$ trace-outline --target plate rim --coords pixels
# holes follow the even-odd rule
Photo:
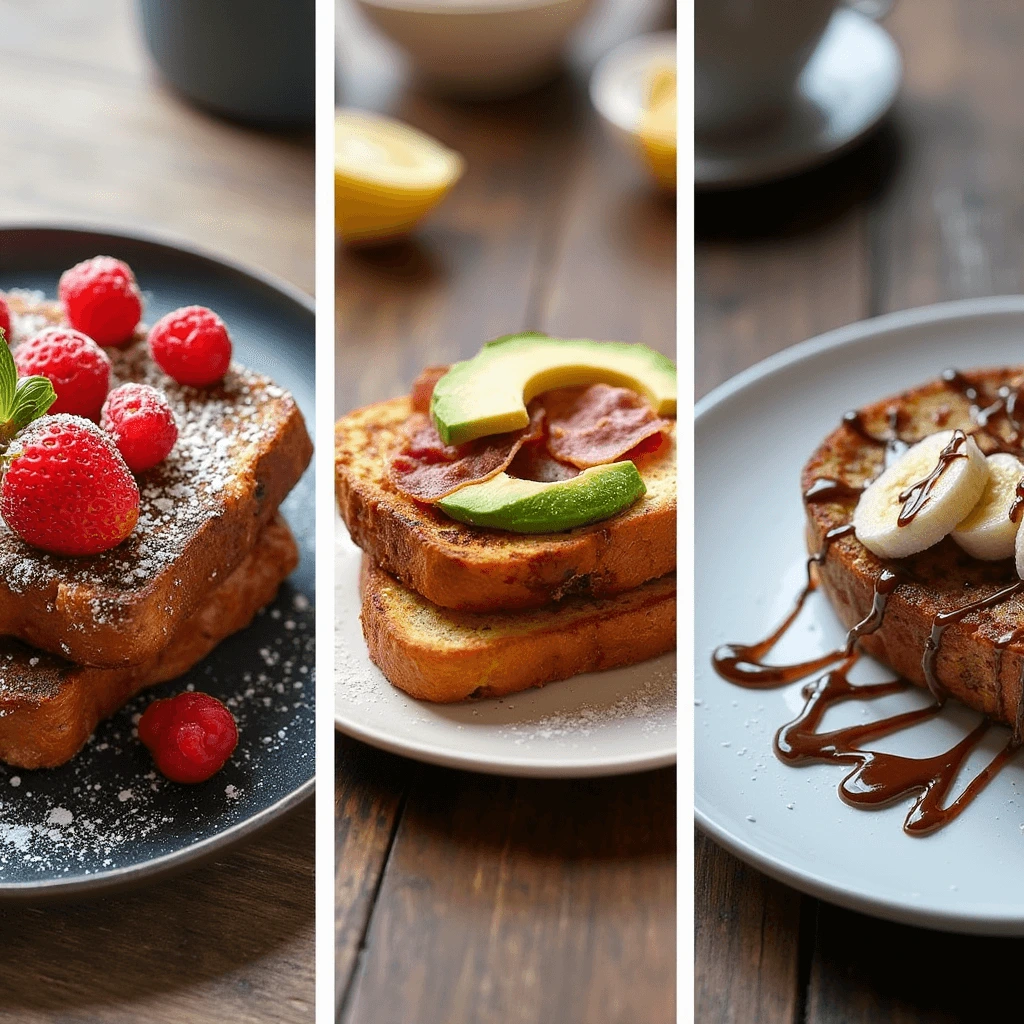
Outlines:
[[[517,778],[589,778],[623,776],[667,767],[676,764],[677,750],[663,749],[640,758],[624,755],[617,757],[572,762],[549,760],[523,760],[512,758],[496,758],[484,759],[427,745],[397,740],[385,732],[360,725],[335,711],[335,731],[386,751],[425,763],[483,774]]]
[[[216,834],[143,862],[92,874],[12,883],[0,880],[0,902],[43,901],[93,895],[114,890],[121,890],[157,880],[198,865],[254,835],[309,798],[316,791],[315,759],[313,775],[279,800]],[[315,300],[308,293],[274,274],[165,232],[121,226],[108,222],[70,219],[63,221],[4,218],[0,223],[0,236],[15,232],[90,234],[134,242],[173,253],[184,254],[216,265],[285,297],[315,317]]]
[[[876,897],[862,888],[838,886],[812,871],[796,868],[735,834],[699,806],[696,781],[694,785],[694,821],[699,828],[735,856],[773,878],[810,895],[846,908],[899,923],[954,933],[999,936],[1024,936],[1024,912],[1014,916],[966,911],[961,913],[935,910],[897,899]],[[694,406],[694,431],[721,404],[789,368],[831,350],[851,346],[894,331],[962,320],[1024,315],[1024,293],[955,300],[900,310],[859,320],[788,347],[752,365],[713,389]],[[697,734],[694,727],[692,735],[696,757]]]

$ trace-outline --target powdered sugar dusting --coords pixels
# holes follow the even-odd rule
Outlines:
[[[57,586],[93,588],[97,593],[89,612],[96,622],[116,621],[124,597],[147,587],[181,557],[188,544],[205,523],[223,513],[233,488],[244,486],[231,469],[269,439],[273,427],[293,405],[292,397],[265,377],[233,363],[220,387],[197,389],[176,384],[151,361],[141,330],[135,340],[123,349],[106,349],[112,360],[112,387],[131,380],[147,383],[164,392],[175,413],[179,429],[179,440],[164,463],[139,477],[140,511],[137,527],[127,541],[112,552],[91,558],[64,559],[40,553],[27,546],[0,524],[0,599],[4,590],[16,595],[36,590],[53,593]],[[59,320],[59,314],[52,304],[13,316],[12,333],[15,347],[38,329],[39,321]],[[38,303],[39,296],[28,292],[27,298]]]
[[[185,677],[140,695],[110,720],[102,723],[83,751],[67,765],[55,770],[28,771],[0,765],[0,883],[89,875],[118,869],[159,855],[200,837],[210,828],[220,830],[252,814],[312,776],[314,761],[313,728],[314,710],[315,615],[307,598],[285,585],[275,603],[258,615],[256,625],[228,640]],[[188,688],[214,693],[230,707],[239,727],[239,745],[226,767],[208,783],[197,786],[178,786],[157,773],[137,737],[137,722],[148,701]],[[271,667],[256,652],[260,647],[277,654]],[[292,621],[294,629],[284,630],[284,620]]]
[[[676,675],[674,670],[666,669],[651,671],[643,683],[607,702],[593,703],[585,701],[572,705],[564,711],[505,726],[500,731],[509,736],[516,745],[568,738],[585,739],[617,723],[632,720],[638,722],[644,734],[654,736],[675,729]]]

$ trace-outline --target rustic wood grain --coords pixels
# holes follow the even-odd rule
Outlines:
[[[39,0],[31,5],[0,0],[0,61],[3,67],[0,115],[0,213],[2,220],[83,221],[169,233],[281,275],[310,293],[313,289],[313,148],[311,138],[269,134],[219,120],[186,105],[161,83],[136,32],[134,4],[127,0],[109,0],[83,5],[61,0]]]
[[[812,903],[788,887],[773,881],[724,852],[699,831],[695,837],[695,1003],[697,1020],[747,1024],[790,1024],[801,1021],[799,1011],[801,992],[799,936],[802,905]]]
[[[366,946],[366,927],[378,893],[384,866],[390,853],[409,783],[411,762],[338,735],[335,747],[335,840],[336,851],[335,904],[335,976],[336,1006],[340,1006],[345,993],[349,990],[358,960]]]
[[[147,1024],[301,1022],[313,1021],[313,806],[310,800],[277,827],[215,863],[132,894],[97,898],[82,902],[0,909],[0,1021],[15,1024],[132,1024],[145,1020]]]
[[[313,286],[313,148],[310,139],[263,134],[209,117],[187,106],[160,82],[140,41],[132,0],[32,0],[0,0],[0,222],[82,222],[146,231],[161,231],[280,275],[309,292]],[[143,1021],[161,1024],[276,1021],[308,1022],[313,1020],[314,923],[313,878],[314,820],[310,801],[280,828],[259,836],[223,860],[128,895],[74,904],[0,910],[0,1021],[90,1024]]]
[[[674,1020],[674,772],[670,770],[619,779],[565,782],[510,780],[424,768],[417,770],[369,932],[367,949],[344,1020],[354,1022],[402,1022],[417,1007],[422,1021],[516,1024],[528,1022],[669,1022]]]
[[[869,315],[949,299],[1024,290],[1024,187],[1019,171],[1024,119],[1015,100],[1024,83],[1019,54],[1024,32],[1024,12],[1010,0],[977,5],[964,0],[900,0],[887,24],[903,51],[907,77],[893,116],[865,145],[829,167],[785,182],[730,195],[697,198],[697,389],[700,394],[760,358],[813,334]],[[954,936],[890,924],[806,898],[763,877],[703,838],[698,846],[696,1013],[700,1022],[782,1020],[821,1024],[978,1021],[1004,1018],[1013,998],[997,980],[1012,972],[1024,946],[1020,941]]]
[[[675,784],[672,770],[610,780],[550,782],[501,779],[411,764],[382,784],[349,742],[338,768],[338,808],[354,808],[353,822],[338,825],[339,1020],[351,1024],[421,1021],[428,1024],[668,1022],[675,1019]],[[376,40],[360,47],[350,35],[343,46],[342,97],[394,113],[466,155],[467,174],[412,242],[369,253],[339,251],[337,267],[338,410],[403,392],[424,364],[472,355],[487,338],[528,327],[558,333],[645,342],[674,353],[674,208],[647,185],[641,172],[615,152],[597,129],[585,92],[587,60],[602,47],[584,38],[578,44],[576,74],[523,99],[487,105],[444,103],[408,89],[401,67]],[[625,33],[664,20],[664,5],[618,1],[599,30]],[[348,32],[366,31],[349,11]]]

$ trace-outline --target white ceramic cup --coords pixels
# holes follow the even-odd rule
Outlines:
[[[695,0],[695,127],[698,135],[742,130],[780,115],[791,103],[798,78],[817,47],[836,9],[844,5],[844,0]],[[850,4],[877,18],[887,13],[888,3],[863,2]]]

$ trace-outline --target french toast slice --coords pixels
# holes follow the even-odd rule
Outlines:
[[[851,534],[832,541],[816,572],[819,584],[847,629],[866,617],[872,608],[876,584],[883,569],[895,569],[901,581],[887,600],[879,629],[860,638],[860,647],[918,686],[926,686],[925,653],[938,615],[991,598],[1018,580],[1013,559],[989,563],[971,557],[949,537],[929,549],[907,558],[889,561],[876,557]],[[869,438],[889,437],[895,422],[900,439],[911,443],[939,430],[958,428],[972,433],[984,452],[1016,447],[1015,431],[1003,415],[992,415],[986,433],[976,431],[978,411],[999,402],[999,388],[1020,385],[1020,367],[964,372],[960,388],[941,378],[858,410],[861,428],[847,421],[829,434],[804,467],[801,482],[804,493],[819,480],[837,480],[852,486],[850,492],[827,501],[805,501],[808,550],[820,552],[826,532],[851,521],[858,490],[880,473],[885,456],[885,446]],[[945,692],[968,706],[1010,726],[1018,725],[1024,667],[1024,642],[1004,643],[1009,634],[1024,626],[1024,594],[1014,592],[990,606],[969,613],[960,622],[939,623],[938,645],[933,664],[934,677]],[[973,403],[965,394],[962,385],[966,379],[980,392]]]
[[[555,607],[515,612],[480,613],[462,612],[438,607],[398,581],[364,556],[362,571],[362,627],[371,658],[393,684],[416,698],[448,704],[472,697],[498,697],[584,673],[637,663],[674,649],[676,642],[676,584],[674,572],[625,593],[602,598],[568,597]]]
[[[261,532],[253,548],[240,564],[206,599],[202,607],[180,625],[176,634],[162,652],[143,664],[107,669],[82,667],[37,651],[11,639],[0,640],[0,760],[22,768],[55,767],[68,761],[81,749],[97,725],[142,689],[180,676],[207,655],[223,638],[247,626],[260,608],[272,601],[281,583],[298,564],[298,550],[287,526],[278,515]]]
[[[410,399],[405,396],[367,406],[338,419],[335,429],[335,476],[337,504],[354,541],[382,568],[440,607],[479,612],[538,608],[572,595],[609,596],[627,591],[674,571],[676,562],[676,470],[674,425],[667,449],[637,463],[648,492],[635,505],[611,519],[561,533],[526,535],[460,524],[429,505],[419,503],[399,493],[387,479],[387,455],[399,443],[401,426],[411,413]]]
[[[265,376],[233,364],[221,384],[204,390],[178,385],[151,361],[142,330],[124,348],[105,350],[113,362],[112,387],[128,381],[146,382],[165,392],[180,427],[177,443],[165,462],[138,477],[141,498],[139,521],[130,537],[114,550],[90,558],[60,558],[24,545],[0,520],[0,636],[10,636],[84,666],[111,667],[149,663],[169,642],[179,626],[200,608],[209,593],[239,566],[311,460],[312,446],[303,418],[292,397]],[[45,324],[63,322],[60,306],[12,292],[8,297],[13,316],[14,347]]]

